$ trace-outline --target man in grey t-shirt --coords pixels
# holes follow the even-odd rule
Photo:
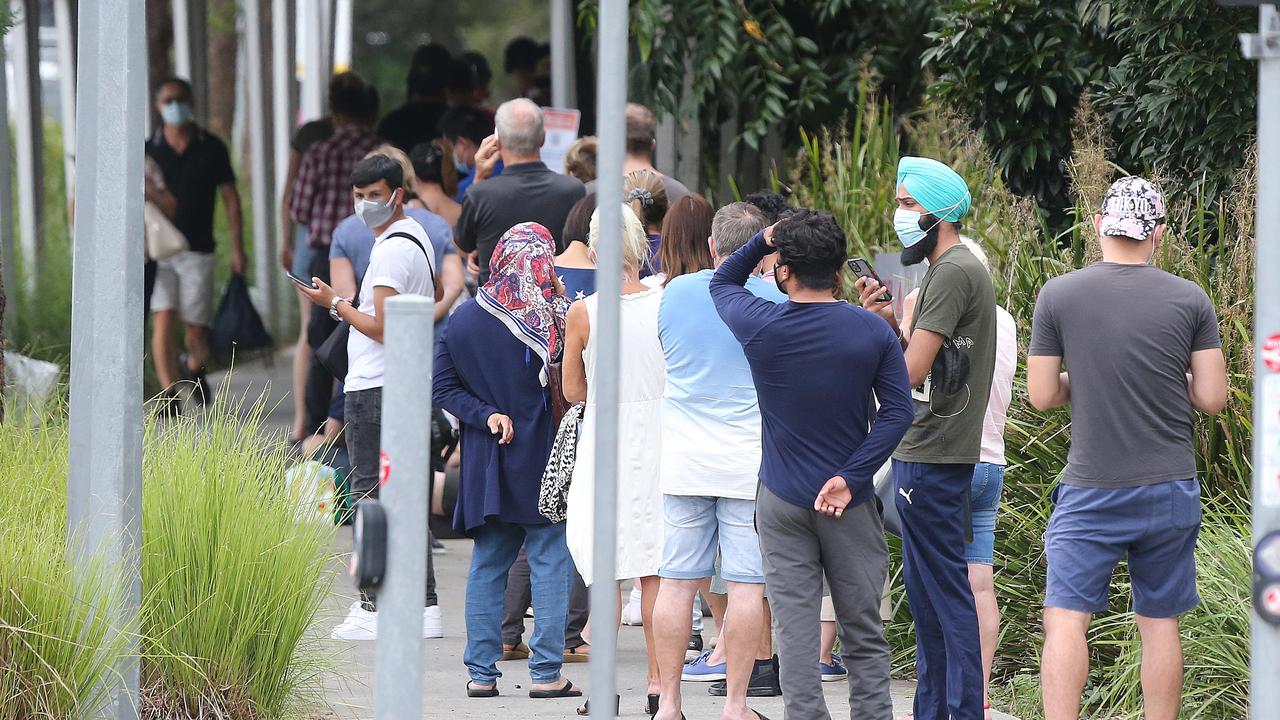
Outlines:
[[[1046,538],[1048,565],[1042,681],[1046,720],[1075,720],[1088,670],[1086,633],[1092,614],[1105,610],[1111,574],[1116,563],[1126,555],[1143,649],[1142,679],[1145,716],[1151,720],[1172,720],[1178,716],[1182,670],[1178,617],[1197,605],[1194,552],[1200,521],[1199,490],[1192,439],[1194,410],[1215,414],[1227,403],[1227,379],[1214,307],[1198,285],[1148,265],[1165,231],[1165,203],[1158,189],[1144,178],[1126,177],[1110,186],[1096,221],[1104,260],[1047,282],[1037,299],[1027,365],[1029,400],[1040,409],[1071,405],[1072,442]]]

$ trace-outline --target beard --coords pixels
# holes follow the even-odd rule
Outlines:
[[[929,255],[931,255],[936,247],[938,240],[937,228],[936,227],[927,233],[925,238],[921,240],[914,245],[903,249],[900,254],[900,262],[905,266],[910,266],[918,264],[926,260]]]

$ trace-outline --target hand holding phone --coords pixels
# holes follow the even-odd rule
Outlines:
[[[863,258],[857,257],[847,261],[848,266],[857,276],[871,279],[876,281],[882,288],[884,284],[880,279],[870,264]],[[884,293],[876,300],[881,303],[887,303],[893,301],[893,294],[886,288]]]
[[[309,280],[305,280],[289,271],[284,272],[288,278],[298,285],[311,290],[318,290],[319,288]]]

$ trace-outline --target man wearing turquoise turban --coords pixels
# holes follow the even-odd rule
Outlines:
[[[907,266],[929,259],[911,328],[900,329],[891,302],[879,302],[884,291],[874,279],[858,279],[863,307],[880,315],[902,338],[913,397],[914,421],[893,456],[895,503],[901,519],[905,585],[916,628],[918,681],[914,703],[915,720],[982,720],[984,683],[977,614],[964,550],[970,530],[969,495],[975,465],[980,456],[983,422],[994,370],[996,318],[995,299],[989,275],[979,260],[960,242],[959,223],[970,208],[971,194],[963,179],[945,164],[927,158],[903,157],[898,167],[894,228],[903,245],[902,262]]]
[[[941,235],[946,234],[954,237],[955,242],[959,242],[959,223],[971,206],[971,194],[962,177],[943,163],[931,159],[907,156],[900,160],[897,175],[897,199],[899,206],[894,215],[895,230],[904,247],[901,258],[904,265],[917,264],[934,253]]]

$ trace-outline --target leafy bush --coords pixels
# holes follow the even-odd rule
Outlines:
[[[1156,264],[1202,285],[1218,309],[1232,394],[1227,410],[1215,417],[1197,416],[1195,442],[1205,501],[1205,519],[1199,547],[1199,583],[1203,604],[1183,619],[1183,635],[1188,661],[1184,693],[1197,718],[1236,720],[1247,702],[1249,549],[1246,514],[1250,466],[1254,249],[1253,231],[1254,163],[1250,152],[1243,158],[1229,199],[1211,204],[1202,194],[1187,193],[1170,203],[1171,226]],[[1021,362],[1025,355],[1035,298],[1048,279],[1091,262],[1099,256],[1091,219],[1103,192],[1116,175],[1105,124],[1085,102],[1075,117],[1074,154],[1068,164],[1074,226],[1060,237],[1049,233],[1028,201],[1016,198],[991,171],[984,148],[964,120],[927,109],[905,127],[906,144],[899,143],[887,120],[893,115],[870,95],[844,128],[828,129],[807,138],[792,174],[798,204],[833,211],[848,234],[850,255],[899,250],[890,223],[896,164],[901,150],[944,160],[965,178],[975,198],[964,231],[984,245],[992,262],[998,300],[1017,320]],[[1040,717],[1038,677],[1045,570],[1043,537],[1051,511],[1050,492],[1065,463],[1071,434],[1068,411],[1037,412],[1026,400],[1025,365],[1017,372],[1006,434],[1007,480],[996,535],[996,588],[1003,615],[992,688],[994,702],[1028,720]],[[1137,659],[1139,647],[1128,606],[1127,580],[1122,569],[1117,575],[1110,611],[1097,617],[1090,631],[1091,667],[1085,710],[1090,717],[1136,719],[1140,713]],[[895,621],[886,626],[898,674],[913,672],[914,634],[901,585],[894,584]]]
[[[66,418],[57,417],[39,428],[17,423],[0,425],[0,465],[24,481],[7,483],[0,508],[0,636],[0,718],[71,717],[94,702],[94,694],[131,634],[140,638],[143,718],[232,717],[253,720],[291,716],[318,700],[322,658],[307,631],[331,585],[330,557],[331,525],[308,519],[282,479],[289,462],[286,450],[268,444],[262,431],[262,403],[242,411],[221,399],[202,421],[183,419],[165,425],[149,424],[146,431],[143,488],[142,606],[138,627],[122,630],[106,626],[93,612],[91,600],[110,601],[115,590],[106,573],[81,578],[65,559]]]

